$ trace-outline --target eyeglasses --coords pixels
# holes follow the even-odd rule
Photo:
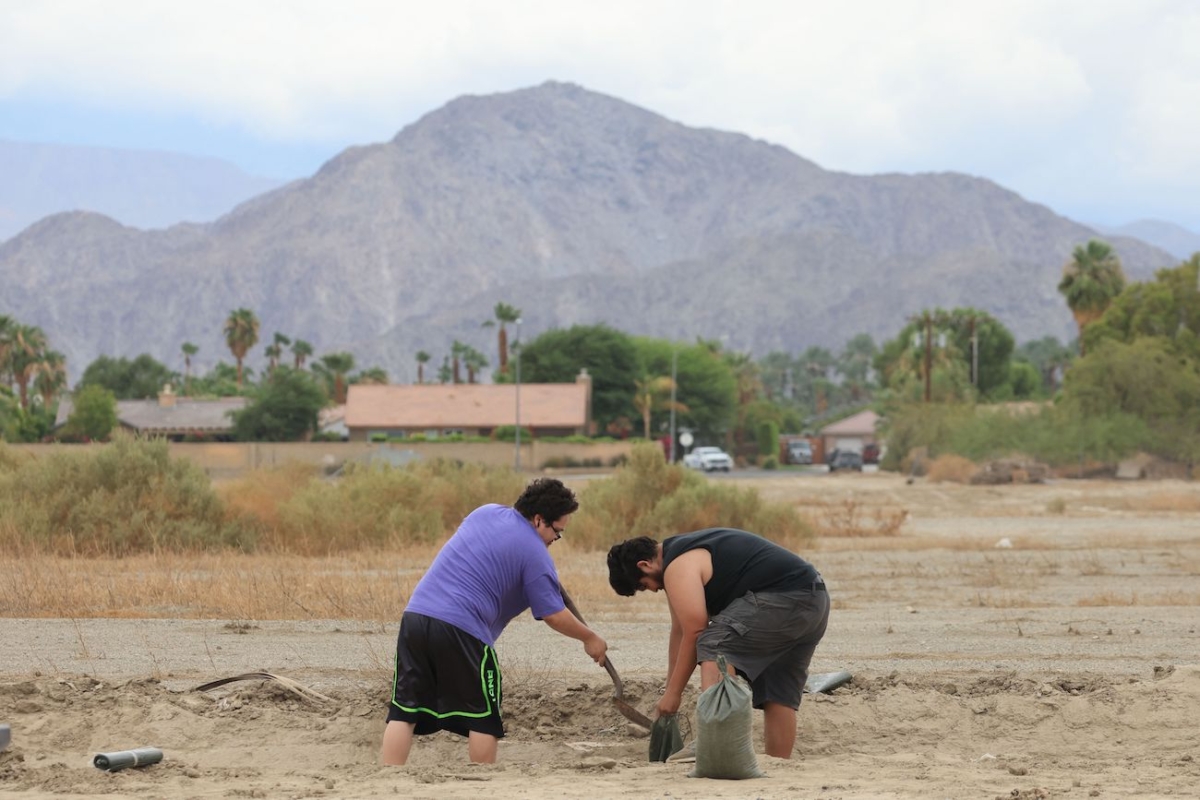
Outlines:
[[[555,541],[561,538],[565,528],[560,528],[549,522],[544,522],[555,534]]]

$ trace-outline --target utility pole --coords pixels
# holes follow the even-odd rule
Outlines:
[[[517,334],[515,346],[516,355],[515,362],[515,446],[514,469],[519,472],[521,468],[521,430],[520,407],[521,359],[521,328],[522,320],[519,316],[515,322],[517,329]]]
[[[669,414],[669,430],[670,444],[669,463],[674,465],[676,450],[676,388],[677,366],[677,345],[672,343],[671,399]]]
[[[927,404],[931,402],[931,374],[932,352],[932,317],[930,313],[926,311],[923,318],[925,329],[924,373],[924,402]]]

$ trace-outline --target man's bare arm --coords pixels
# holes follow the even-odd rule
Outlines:
[[[599,664],[604,665],[607,646],[605,640],[582,622],[569,610],[565,608],[557,613],[544,617],[543,621],[550,627],[558,633],[583,642],[586,654]]]
[[[709,624],[704,592],[704,585],[712,570],[711,556],[706,550],[693,550],[675,559],[664,573],[664,586],[672,612],[673,620],[672,637],[678,622],[679,635],[673,665],[663,697],[658,707],[660,714],[671,714],[677,711],[681,701],[683,691],[696,668],[697,660],[696,640]]]

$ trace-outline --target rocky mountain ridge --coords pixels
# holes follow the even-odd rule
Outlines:
[[[248,306],[261,317],[264,343],[276,331],[306,339],[320,352],[352,350],[360,367],[381,365],[399,382],[413,379],[418,349],[441,356],[458,337],[494,357],[491,334],[479,328],[497,301],[522,308],[526,337],[556,326],[602,321],[629,332],[686,339],[702,335],[760,355],[772,349],[800,350],[814,344],[836,347],[863,330],[879,339],[897,332],[907,316],[929,306],[973,305],[996,314],[1022,340],[1049,334],[1071,336],[1071,318],[1054,288],[1070,249],[1097,233],[986,180],[957,174],[857,176],[827,171],[783,148],[733,133],[689,128],[645,110],[574,85],[551,83],[514,92],[456,99],[404,129],[389,142],[347,149],[313,175],[251,199],[213,223],[147,231],[129,229],[93,214],[57,214],[0,245],[0,311],[41,326],[68,358],[73,378],[96,356],[150,354],[179,368],[181,342],[200,345],[199,366],[230,358],[220,334],[230,310]],[[1170,256],[1134,239],[1113,239],[1131,278],[1174,263]]]

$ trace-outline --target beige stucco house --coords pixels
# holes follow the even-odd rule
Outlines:
[[[516,425],[519,393],[519,421],[522,428],[531,431],[535,437],[591,434],[591,377],[583,371],[574,383],[479,384],[354,385],[349,388],[345,414],[345,424],[351,441],[369,441],[374,436],[402,438],[419,434],[431,439],[452,435],[490,436],[497,428]]]

